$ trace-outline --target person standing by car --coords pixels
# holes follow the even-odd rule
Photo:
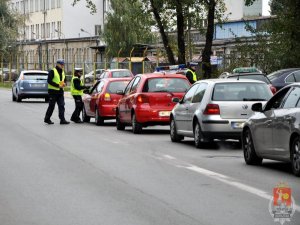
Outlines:
[[[83,103],[82,99],[83,91],[84,89],[88,89],[89,87],[84,86],[81,79],[80,78],[82,75],[83,68],[75,68],[74,75],[72,78],[71,83],[71,95],[73,96],[75,103],[75,109],[72,115],[70,120],[76,123],[82,123],[81,119],[80,118],[80,114],[82,111],[83,107]]]
[[[49,105],[45,115],[44,122],[48,124],[55,124],[50,119],[53,113],[55,106],[57,102],[59,114],[60,124],[69,124],[70,122],[66,120],[64,115],[65,111],[64,90],[65,85],[66,87],[66,77],[64,71],[64,60],[62,59],[58,59],[56,65],[56,67],[49,71],[48,77],[47,82],[48,80]]]
[[[196,72],[195,74],[197,64],[195,63],[189,62],[191,63],[187,63],[187,67],[188,69],[186,73],[186,76],[191,84],[195,83],[197,81],[197,77]]]

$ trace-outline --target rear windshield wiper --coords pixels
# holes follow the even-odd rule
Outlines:
[[[252,98],[243,98],[243,101],[266,101],[266,99]]]

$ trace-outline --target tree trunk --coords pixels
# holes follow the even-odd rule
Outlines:
[[[169,42],[168,37],[165,32],[161,19],[161,18],[156,7],[154,3],[154,0],[150,0],[151,5],[152,9],[152,11],[154,15],[156,21],[161,35],[164,47],[166,51],[169,63],[174,65],[175,64],[176,64],[173,52],[170,46],[169,47]]]
[[[211,66],[210,59],[212,51],[212,46],[214,31],[214,25],[215,13],[216,1],[214,0],[210,0],[206,3],[208,3],[208,13],[207,20],[208,22],[206,36],[206,42],[205,47],[202,53],[202,68],[204,72],[203,77],[203,79],[206,79],[211,78],[212,68]]]
[[[182,0],[176,0],[176,5],[177,23],[177,32],[178,50],[178,64],[185,64],[185,47],[184,28],[184,19],[182,3],[180,1]]]

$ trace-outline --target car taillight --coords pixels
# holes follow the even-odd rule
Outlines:
[[[137,98],[137,103],[149,103],[149,99],[148,96],[144,95],[138,95]]]
[[[273,85],[269,85],[271,90],[273,94],[275,94],[277,90],[276,89]]]
[[[217,104],[207,104],[206,108],[205,109],[203,114],[206,115],[219,115],[220,113],[219,105]]]
[[[104,97],[104,101],[111,101],[111,97],[109,93],[105,93]]]

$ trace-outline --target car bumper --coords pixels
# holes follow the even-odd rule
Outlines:
[[[161,109],[143,108],[137,108],[135,111],[136,117],[138,122],[141,123],[148,124],[167,125],[170,123],[170,114],[172,109],[168,108]]]
[[[18,95],[22,98],[45,98],[49,97],[49,96],[48,92],[19,92]]]
[[[101,117],[115,118],[116,116],[116,105],[101,105],[100,111],[101,113]]]

